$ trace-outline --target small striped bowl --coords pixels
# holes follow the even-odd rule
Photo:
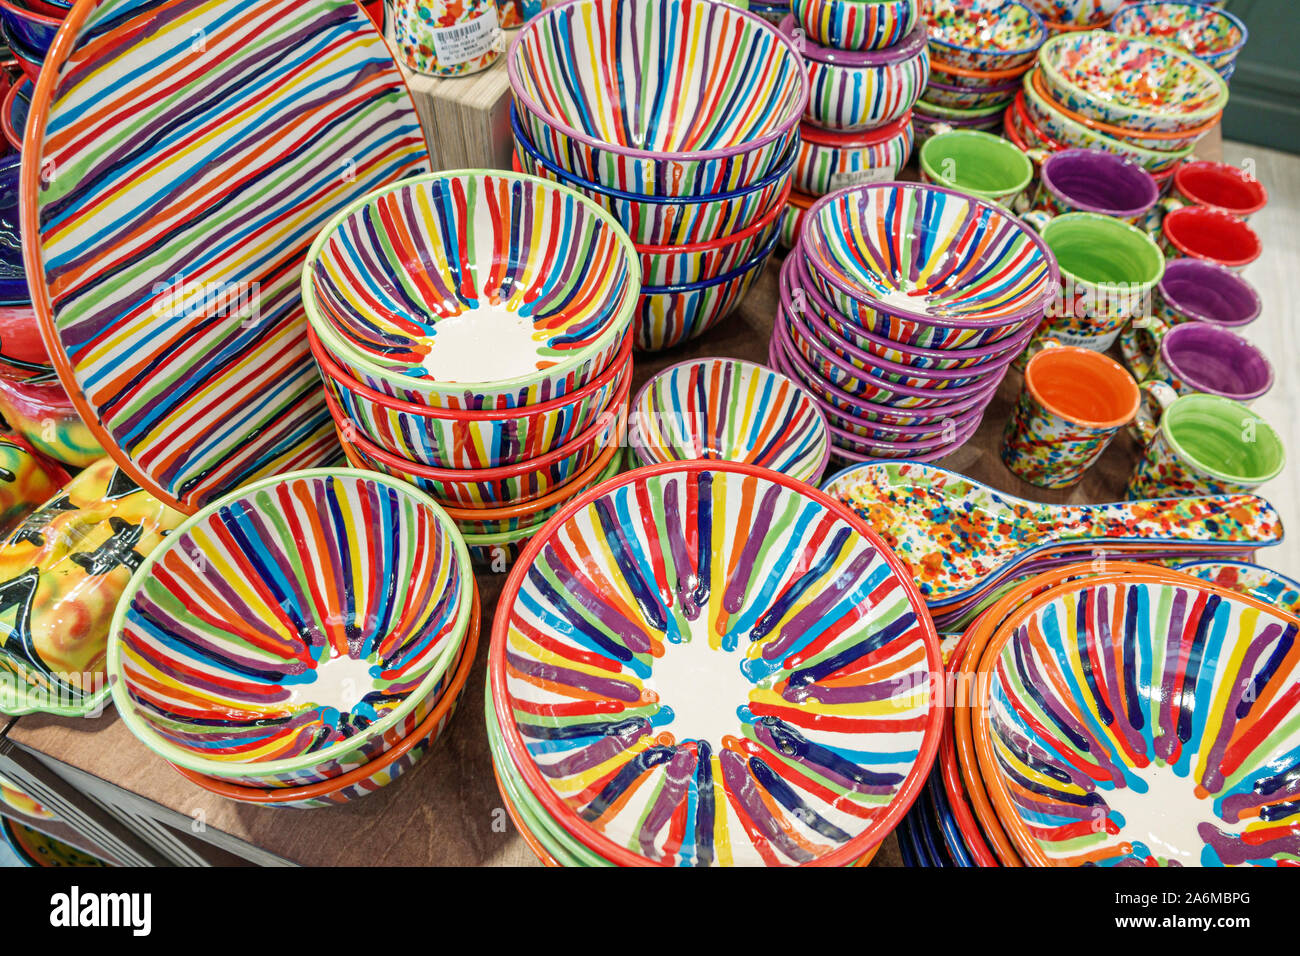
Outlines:
[[[665,369],[647,382],[633,402],[629,435],[631,447],[642,465],[671,461],[710,459],[745,462],[778,471],[797,479],[816,483],[824,468],[830,451],[825,422],[811,397],[787,377],[762,366],[728,358],[707,358],[683,362]]]
[[[798,24],[814,42],[822,46],[855,51],[882,50],[900,43],[915,27],[919,18],[923,0],[791,0],[791,10]]]

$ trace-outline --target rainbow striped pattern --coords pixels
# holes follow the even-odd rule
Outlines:
[[[895,45],[914,29],[919,18],[921,4],[919,0],[792,0],[791,9],[797,22],[818,45],[848,50],[878,50]]]
[[[837,137],[832,134],[804,136],[799,143],[793,179],[796,190],[812,196],[821,196],[855,183],[895,180],[910,157],[915,141],[914,126],[910,115],[906,121],[868,133],[865,138]]]
[[[438,323],[457,317],[472,319],[479,308],[504,309],[531,322],[537,371],[589,352],[601,354],[620,345],[640,283],[629,245],[608,215],[573,191],[538,179],[507,173],[447,173],[400,183],[369,197],[328,228],[309,256],[310,279],[323,322],[311,317],[318,334],[348,368],[359,358],[396,375],[431,379],[425,360],[439,350]]]
[[[446,515],[399,483],[359,472],[311,471],[258,483],[215,505],[170,536],[123,598],[116,654],[125,691],[115,698],[193,769],[252,785],[313,783],[371,760],[419,723],[436,700],[426,685],[446,668],[465,632],[470,595],[467,554]],[[332,680],[325,675],[346,657],[359,664],[347,673],[370,683],[340,692],[355,699],[346,712],[314,695]],[[257,763],[300,759],[301,771],[267,779]],[[388,717],[398,733],[363,733]]]
[[[308,245],[323,224],[356,197],[428,167],[424,141],[401,76],[367,16],[351,0],[104,0],[87,13],[60,75],[44,125],[43,150],[25,157],[46,172],[39,196],[39,236],[30,223],[23,241],[40,244],[44,266],[35,294],[43,325],[61,343],[61,378],[86,418],[96,420],[147,489],[187,512],[256,477],[334,460],[339,455],[307,347],[298,278]]]
[[[1093,578],[1053,589],[1011,617],[995,636],[981,664],[981,677],[988,682],[988,698],[974,722],[989,746],[979,751],[981,770],[1013,840],[1030,862],[1058,865],[1295,865],[1300,862],[1300,805],[1294,800],[1300,743],[1295,716],[1300,684],[1300,620],[1229,593],[1167,582],[1099,581]]]
[[[831,196],[805,216],[802,241],[813,284],[840,312],[869,331],[895,341],[928,348],[972,347],[997,341],[1041,318],[1055,286],[1054,263],[1042,243],[1020,220],[994,205],[965,195],[915,184],[886,183],[856,187]],[[851,296],[829,281],[828,276],[859,293]],[[890,312],[891,307],[925,319]],[[945,320],[981,325],[945,324]]]
[[[810,57],[805,59],[810,83],[809,105],[805,116],[812,122],[827,129],[855,132],[870,130],[897,120],[909,112],[927,84],[930,68],[928,49],[923,42],[915,54],[901,61],[869,66],[823,62]]]
[[[543,12],[523,27],[507,55],[516,107],[531,143],[549,161],[594,183],[644,195],[683,196],[742,189],[769,174],[797,135],[797,123],[806,106],[807,82],[800,54],[771,25],[732,6],[712,0],[572,0]],[[671,154],[716,152],[709,158],[679,159]]]
[[[824,419],[809,395],[784,376],[761,366],[731,359],[709,358],[673,366],[656,375],[643,389],[634,402],[632,443],[642,464],[698,459],[741,461],[785,473],[798,480],[813,482],[821,475],[830,450]]]
[[[777,475],[712,461],[632,472],[600,487],[576,512],[548,525],[531,566],[516,570],[520,588],[500,610],[490,657],[492,692],[515,762],[532,768],[531,789],[551,788],[574,826],[648,861],[664,865],[769,865],[849,861],[879,840],[881,816],[914,796],[940,726],[931,675],[941,670],[937,639],[917,596],[864,526]]]

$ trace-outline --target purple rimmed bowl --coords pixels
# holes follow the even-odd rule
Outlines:
[[[805,215],[800,240],[811,283],[841,315],[865,330],[897,342],[927,348],[966,348],[991,344],[1016,335],[1026,324],[1039,322],[1059,283],[1059,268],[1040,236],[1000,206],[953,190],[912,183],[880,183],[849,188],[822,199]]]
[[[796,310],[795,295],[802,294],[804,303],[837,337],[829,345],[845,342],[868,354],[873,362],[885,362],[915,370],[953,371],[962,370],[969,374],[986,365],[1002,361],[1011,362],[1029,342],[1036,326],[1029,322],[1017,335],[990,345],[967,349],[928,349],[903,345],[866,331],[843,318],[817,291],[811,281],[804,256],[792,254],[787,256],[780,273],[779,288],[783,307],[792,314]]]
[[[1020,88],[1020,81],[1016,79],[987,87],[967,87],[948,84],[936,79],[932,76],[923,93],[926,102],[953,109],[979,109],[997,106],[1005,108],[1014,98]]]
[[[920,23],[897,44],[881,50],[842,50],[818,45],[795,33],[795,18],[791,14],[782,21],[779,28],[787,36],[793,37],[804,59],[810,82],[809,103],[804,115],[807,121],[826,129],[847,132],[866,132],[903,117],[911,108],[925,86],[930,67],[926,27]]]
[[[648,196],[701,196],[743,189],[767,176],[798,136],[797,127],[807,104],[808,82],[802,59],[790,41],[763,19],[716,0],[570,0],[545,10],[521,28],[506,56],[509,79],[520,120],[532,144],[551,162],[594,183]]]
[[[1262,301],[1254,287],[1237,273],[1227,267],[1194,258],[1167,259],[1165,273],[1155,290],[1154,303],[1158,316],[1171,324],[1193,321],[1201,321],[1232,328],[1240,328],[1256,320],[1262,312]]]
[[[997,389],[997,381],[975,394],[960,401],[918,408],[899,408],[863,400],[829,383],[806,361],[793,344],[784,323],[778,322],[774,324],[773,338],[785,359],[785,366],[795,381],[802,383],[818,397],[841,411],[864,421],[891,426],[931,425],[959,417],[973,409],[985,407]]]
[[[975,435],[982,421],[983,413],[982,408],[972,420],[959,429],[952,421],[944,423],[946,432],[936,439],[912,442],[908,441],[897,442],[862,439],[852,434],[836,428],[830,427],[832,447],[831,457],[854,463],[863,463],[886,459],[903,459],[921,462],[935,461],[946,456],[961,447]]]

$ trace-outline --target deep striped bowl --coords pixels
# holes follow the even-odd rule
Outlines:
[[[644,385],[632,404],[629,442],[641,464],[704,459],[744,462],[779,471],[801,481],[815,482],[826,465],[829,448],[825,423],[812,397],[787,377],[762,366],[729,358],[709,358],[685,361],[661,371]]]
[[[1041,318],[1060,278],[1056,262],[1038,235],[999,206],[954,191],[919,184],[885,183],[850,188],[825,198],[805,216],[801,242],[813,286],[845,317],[869,331],[898,342],[930,348],[972,347],[1000,341]]]
[[[369,388],[348,375],[319,344],[313,333],[308,333],[313,354],[322,373],[326,389],[342,416],[335,424],[349,442],[359,434],[397,456],[434,467],[468,469],[499,467],[538,457],[568,441],[591,426],[612,401],[632,372],[632,342],[630,330],[612,364],[587,384],[559,398],[541,404],[510,409],[438,409],[396,399]]]
[[[853,184],[864,182],[892,181],[896,179],[910,157],[914,143],[913,113],[909,112],[899,119],[863,133],[847,133],[820,129],[805,123],[802,127],[794,178],[795,189],[811,195],[821,196]]]
[[[530,501],[545,495],[572,479],[594,461],[609,443],[621,444],[625,430],[628,399],[632,377],[626,376],[609,406],[589,427],[566,442],[537,457],[498,467],[477,469],[452,469],[431,467],[397,456],[376,445],[363,435],[347,436],[339,429],[340,442],[362,461],[366,467],[413,484],[442,504],[466,508],[505,505]],[[327,392],[326,400],[337,423],[343,415]]]
[[[667,197],[645,196],[596,184],[564,170],[544,158],[528,140],[518,121],[517,111],[512,104],[511,116],[516,158],[522,171],[557,182],[576,190],[599,204],[623,226],[635,243],[660,245],[702,242],[731,234],[764,215],[777,201],[789,184],[798,145],[794,142],[772,171],[752,185],[738,191],[711,194],[705,197]]]
[[[466,631],[473,584],[464,541],[435,502],[407,485],[382,476],[344,469],[302,471],[255,482],[212,504],[182,524],[138,568],[118,605],[109,641],[108,674],[117,711],[140,740],[171,763],[231,782],[261,787],[305,785],[338,776],[376,758],[412,732],[426,717]]]
[[[1278,865],[1293,862],[1300,849],[1300,809],[1294,800],[1293,769],[1300,738],[1295,690],[1300,672],[1294,651],[1300,620],[1271,605],[1175,572],[1156,569],[1075,580],[1033,598],[1003,621],[980,658],[972,723],[979,768],[1000,821],[1027,865],[1178,866]]]
[[[824,47],[805,41],[800,48],[809,75],[810,93],[804,119],[823,128],[848,132],[865,132],[901,118],[909,111],[925,85],[930,70],[925,25],[920,24],[896,45],[877,51],[847,51]],[[781,22],[781,30],[788,36],[793,36],[795,20],[790,16]]]
[[[636,325],[636,345],[640,350],[655,351],[673,347],[703,333],[726,317],[738,305],[761,274],[779,239],[779,233],[774,220],[768,242],[755,256],[733,271],[703,282],[671,286],[644,286],[638,305]]]
[[[935,0],[925,14],[932,54],[948,64],[965,69],[987,72],[1013,69],[1033,61],[1048,37],[1048,31],[1039,15],[1018,0]]]
[[[640,258],[644,287],[687,285],[710,280],[733,271],[752,259],[754,255],[766,247],[780,228],[779,222],[790,188],[788,181],[786,188],[766,213],[735,233],[699,243],[676,245],[635,245]]]
[[[913,31],[918,21],[923,0],[791,0],[791,12],[803,31],[818,45],[852,51],[871,51],[884,49],[898,44]]]
[[[878,844],[915,800],[938,747],[944,689],[937,635],[907,572],[864,521],[814,488],[776,472],[732,462],[692,461],[640,468],[592,489],[549,521],[516,562],[499,602],[488,659],[492,703],[513,768],[558,826],[611,863],[634,865],[833,865],[851,861]]]
[[[542,12],[521,29],[506,57],[515,104],[529,140],[550,162],[603,186],[650,196],[701,196],[744,189],[772,172],[797,136],[797,124],[807,102],[807,79],[800,57],[788,40],[762,19],[716,0],[570,0]]]
[[[415,177],[373,193],[348,207],[322,230],[309,252],[301,284],[310,322],[322,345],[349,374],[373,388],[375,376],[391,384],[377,390],[437,407],[503,408],[568,394],[608,367],[629,325],[641,281],[631,242],[608,214],[576,192],[535,177],[494,171],[466,170]]]

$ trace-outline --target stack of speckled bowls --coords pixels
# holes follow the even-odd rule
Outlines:
[[[603,206],[629,231],[640,261],[643,283],[633,324],[636,347],[645,350],[667,349],[700,334],[729,315],[756,281],[776,244],[797,150],[798,124],[807,100],[808,83],[796,48],[767,21],[718,0],[568,0],[543,12],[522,27],[506,58],[513,97],[512,118],[516,160],[522,170],[564,184]]]
[[[1024,0],[1025,4],[1040,16],[1051,35],[1088,30],[1107,27],[1115,13],[1126,5],[1126,0]],[[1203,4],[1208,0],[1200,0]]]
[[[1015,99],[1021,76],[1031,68],[1038,51],[1049,35],[1039,15],[1019,0],[930,0],[925,15],[929,30],[931,71],[928,84],[914,111],[918,141],[945,129],[1000,131],[1007,106]]]
[[[851,187],[820,200],[805,216],[797,245],[781,269],[780,306],[769,351],[769,364],[810,390],[828,421],[834,457],[851,462],[895,458],[929,461],[948,455],[973,435],[1010,364],[1021,351],[1043,317],[1059,276],[1055,260],[1038,235],[998,205],[964,194],[920,184],[885,183]]]
[[[1213,5],[1192,0],[1149,0],[1145,2],[1127,4],[1110,23],[1110,30],[1124,36],[1146,38],[1176,46],[1209,65],[1227,82],[1234,75],[1236,59],[1248,40],[1249,32],[1244,22],[1232,13]]]
[[[912,109],[926,82],[930,67],[926,28],[919,18],[919,0],[894,0],[872,3],[861,0],[796,0],[780,28],[801,50],[809,80],[810,96],[801,126],[799,154],[794,171],[794,184],[782,231],[787,238],[795,236],[802,214],[816,198],[855,183],[895,180],[910,157],[914,143]]]
[[[1226,83],[1213,67],[1177,47],[1104,30],[1060,34],[1042,45],[1035,68],[1022,77],[1022,90],[1008,112],[1019,140],[1029,147],[1057,151],[1069,148],[1098,149],[1126,157],[1141,165],[1165,187],[1177,166],[1191,155],[1197,142],[1219,124],[1229,95]]]
[[[536,177],[497,171],[454,171],[410,179],[365,197],[327,224],[310,251],[302,282],[312,350],[325,382],[327,402],[350,462],[414,483],[447,509],[479,561],[501,566],[551,513],[588,486],[619,468],[631,379],[631,326],[640,288],[640,266],[627,235],[605,210],[572,190]]]

